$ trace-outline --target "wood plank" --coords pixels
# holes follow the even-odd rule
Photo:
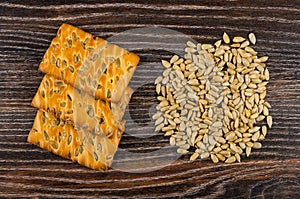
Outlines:
[[[146,2],[135,0],[87,1],[75,3],[51,0],[45,1],[24,1],[16,0],[0,2],[0,197],[90,198],[99,197],[103,198],[122,197],[153,198],[171,198],[176,197],[197,198],[300,198],[300,119],[300,3],[296,1],[273,0],[261,1],[197,1],[174,0]],[[154,165],[148,164],[142,165],[155,171],[138,173],[126,172],[112,168],[107,174],[99,173],[63,159],[26,142],[27,136],[35,117],[36,109],[30,106],[31,101],[44,74],[37,70],[39,63],[61,23],[70,23],[105,39],[129,29],[155,26],[172,29],[187,35],[199,42],[212,42],[221,37],[224,30],[230,35],[240,35],[245,36],[250,32],[255,32],[258,41],[255,48],[261,55],[269,55],[268,66],[271,78],[267,87],[268,91],[267,99],[272,105],[270,112],[273,117],[274,125],[262,143],[263,149],[254,150],[249,159],[242,155],[242,162],[229,165],[220,163],[215,165],[208,160],[189,161],[187,156],[181,157],[167,166],[157,170]],[[145,154],[145,162],[162,158],[168,158],[168,154],[158,154],[151,153],[168,145],[168,139],[162,135],[153,133],[153,123],[150,118],[149,109],[156,103],[153,82],[155,78],[163,69],[159,64],[160,59],[168,59],[173,53],[155,49],[155,46],[168,45],[175,49],[180,49],[181,45],[145,41],[142,48],[134,50],[141,58],[140,66],[131,82],[132,86],[143,85],[136,92],[128,108],[126,130],[120,144],[121,148],[134,153]],[[139,156],[127,156],[122,159],[116,159],[116,163],[131,163],[139,160]],[[134,42],[119,41],[121,46],[136,46]],[[152,37],[150,33],[142,36]]]

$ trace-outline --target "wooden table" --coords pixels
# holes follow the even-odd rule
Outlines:
[[[65,3],[68,1],[24,1],[17,0],[9,2],[5,1],[0,2],[0,197],[87,198],[99,197],[106,198],[120,197],[155,198],[171,198],[176,197],[197,198],[300,198],[300,84],[300,1],[271,0],[267,1],[211,1],[205,0],[200,3],[196,1],[170,0],[166,1],[156,0],[151,3],[142,3],[136,0],[132,1],[120,0],[78,3]],[[192,162],[185,156],[160,169],[152,167],[151,154],[168,144],[168,139],[159,134],[140,136],[151,129],[149,113],[149,107],[155,103],[154,86],[151,82],[137,89],[128,109],[131,118],[126,129],[130,129],[130,121],[137,123],[136,135],[124,134],[120,147],[134,154],[141,153],[149,153],[146,165],[140,165],[154,170],[150,172],[127,172],[121,169],[113,168],[106,173],[99,173],[59,157],[26,142],[27,136],[33,122],[36,111],[30,104],[42,78],[43,74],[37,70],[42,57],[61,23],[70,23],[103,38],[108,38],[121,32],[135,28],[152,27],[168,28],[182,33],[200,42],[212,42],[221,37],[224,30],[231,35],[247,36],[248,32],[254,32],[258,39],[256,49],[260,55],[269,55],[268,66],[271,78],[268,88],[267,100],[272,104],[271,114],[275,123],[262,144],[262,150],[254,150],[249,158],[242,156],[242,162],[228,165],[222,163],[214,164],[208,160],[199,160]],[[145,47],[135,51],[141,58],[140,65],[144,65],[136,73],[132,81],[137,82],[155,75],[163,69],[157,64],[161,58],[170,58],[171,53]],[[127,157],[124,162],[136,161]]]

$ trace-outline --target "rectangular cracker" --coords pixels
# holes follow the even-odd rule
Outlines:
[[[124,123],[122,119],[126,107],[129,102],[131,94],[133,92],[131,88],[126,88],[123,96],[121,97],[120,102],[116,103],[94,98],[84,92],[78,90],[62,81],[57,79],[50,75],[46,74],[42,80],[37,92],[32,101],[32,105],[37,108],[42,109],[50,113],[55,117],[75,125],[76,128],[80,128],[94,130],[96,134],[103,134],[109,137],[118,132],[118,129],[122,131],[124,130]]]
[[[71,85],[87,92],[91,95],[108,101],[118,102],[126,89],[139,61],[139,57],[135,54],[127,51],[120,47],[109,43],[101,38],[95,37],[73,26],[66,24],[62,24],[57,33],[57,36],[53,39],[40,64],[39,69],[41,71],[52,75],[59,79],[63,80]]]
[[[115,143],[114,140],[121,140],[116,136],[123,133],[115,133],[112,137],[108,138],[106,136],[93,134],[86,131],[80,130],[75,129],[72,125],[65,122],[56,118],[48,112],[42,110],[38,110],[33,126],[30,132],[27,141],[60,156],[71,160],[85,166],[93,169],[102,171],[106,171],[112,163],[113,157],[117,149],[119,142]]]

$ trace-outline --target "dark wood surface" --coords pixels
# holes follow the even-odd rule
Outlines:
[[[300,48],[300,2],[283,0],[253,1],[193,1],[157,0],[147,3],[136,1],[87,1],[83,2],[67,1],[25,1],[0,1],[0,197],[85,198],[103,197],[170,198],[176,197],[193,198],[300,198]],[[155,170],[151,172],[126,172],[121,169],[111,169],[105,174],[94,171],[61,158],[26,142],[27,137],[37,110],[29,105],[37,89],[43,74],[37,70],[42,57],[61,23],[70,23],[101,37],[106,38],[126,30],[139,27],[162,27],[176,30],[200,42],[212,42],[221,37],[224,30],[231,35],[240,35],[245,36],[252,31],[256,33],[258,40],[256,49],[261,55],[269,55],[268,65],[271,77],[268,87],[268,100],[272,106],[270,113],[273,117],[274,125],[263,142],[263,149],[254,151],[249,158],[242,157],[242,163],[226,164],[214,164],[209,160],[189,162],[187,157],[181,157],[167,166],[160,169],[151,168],[153,164],[151,154],[146,167]],[[153,84],[147,84],[136,91],[128,109],[133,122],[138,123],[138,128],[134,127],[137,134],[149,134],[147,139],[125,133],[121,142],[120,147],[133,153],[151,153],[167,145],[169,139],[157,134],[152,136],[149,114],[149,107],[155,103]],[[162,69],[156,63],[162,58],[169,58],[170,53],[145,48],[137,51],[141,58],[141,65],[148,65],[137,70],[133,82],[141,81],[146,77],[158,74]],[[124,157],[124,162],[135,162],[134,157]],[[130,120],[125,128],[133,128]]]

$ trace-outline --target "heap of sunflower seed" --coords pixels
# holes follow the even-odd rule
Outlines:
[[[156,86],[157,98],[160,102],[156,107],[157,111],[152,117],[155,121],[156,131],[163,131],[165,136],[170,136],[170,144],[178,147],[177,152],[183,154],[194,153],[190,156],[190,160],[209,158],[215,163],[222,161],[226,163],[232,163],[236,161],[241,162],[241,155],[245,150],[247,158],[250,154],[252,148],[257,149],[263,147],[259,141],[264,139],[267,133],[267,126],[271,129],[272,123],[272,118],[269,113],[270,104],[265,100],[266,94],[266,88],[269,78],[269,72],[266,66],[267,56],[258,57],[256,51],[250,45],[250,41],[253,45],[257,42],[254,33],[249,34],[249,40],[239,36],[235,37],[231,40],[227,33],[223,33],[223,40],[218,40],[214,45],[208,44],[198,44],[188,41],[185,49],[186,55],[182,59],[177,55],[173,56],[170,61],[162,60],[162,65],[166,68],[161,76],[157,77],[155,81]],[[257,122],[263,123],[264,119],[268,125],[258,125]]]

